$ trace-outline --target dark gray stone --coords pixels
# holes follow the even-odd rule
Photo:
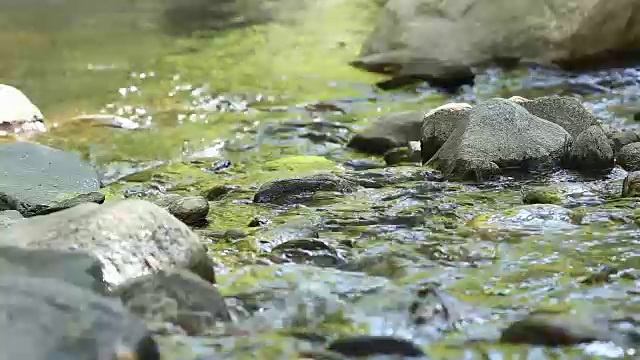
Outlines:
[[[614,153],[609,141],[602,129],[599,125],[593,125],[588,128],[577,137],[571,148],[570,155],[570,166],[585,171],[598,171],[607,169],[611,169],[614,165]]]
[[[29,218],[18,222],[3,230],[0,240],[0,245],[6,245],[64,250],[85,251],[99,259],[103,267],[104,280],[111,287],[120,284],[129,279],[173,267],[190,269],[208,281],[216,282],[211,261],[206,254],[206,250],[200,240],[199,236],[165,210],[152,203],[140,200],[110,201],[102,205],[86,203],[48,215]]]
[[[535,313],[513,323],[503,330],[500,341],[505,343],[524,344],[551,346],[565,346],[596,341],[611,341],[613,336],[608,328],[608,324],[606,321],[600,322],[593,318],[586,316],[578,316],[573,314],[539,313]]]
[[[356,336],[354,337],[344,338],[335,340],[327,346],[327,350],[347,356],[352,357],[363,357],[379,355],[398,355],[408,357],[421,357],[425,355],[423,351],[418,346],[407,340],[390,336]]]
[[[219,322],[227,322],[231,319],[224,300],[216,288],[211,284],[188,271],[171,270],[173,271],[161,271],[155,274],[134,279],[115,290],[114,294],[119,296],[131,312],[140,316],[150,323],[161,322],[168,322],[181,327],[188,335],[200,335],[205,333]]]
[[[462,122],[436,154],[428,161],[427,165],[440,169],[448,179],[481,180],[506,170],[523,173],[553,166],[560,161],[567,142],[571,139],[569,133],[560,126],[531,114],[521,106],[509,100],[496,98],[477,105],[472,108],[467,120]]]
[[[47,360],[52,359],[101,360],[122,359],[159,360],[160,356],[157,346],[148,333],[143,323],[129,315],[119,300],[100,296],[91,291],[57,280],[2,273],[0,279],[0,360]]]
[[[0,145],[0,209],[11,209],[20,211],[23,215],[33,213],[67,198],[96,191],[101,187],[97,172],[91,165],[81,160],[77,154],[66,152],[41,145],[32,143],[17,142],[12,144]]]
[[[252,200],[256,203],[271,203],[280,204],[301,202],[309,199],[313,194],[321,191],[328,192],[333,192],[346,193],[354,191],[357,188],[355,184],[343,178],[330,174],[320,174],[301,178],[297,178],[276,180],[262,185]]]
[[[398,147],[408,146],[410,141],[420,141],[420,129],[422,125],[423,112],[419,111],[411,111],[385,115],[378,119],[372,121],[352,138],[348,144],[348,147],[367,153],[382,155],[390,149]]]
[[[640,170],[640,142],[636,142],[624,146],[617,155],[616,159],[618,164],[623,168],[628,171],[636,171]]]

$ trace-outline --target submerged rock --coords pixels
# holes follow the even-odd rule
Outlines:
[[[66,198],[99,191],[100,183],[97,171],[89,164],[81,160],[77,154],[66,152],[38,144],[19,142],[7,145],[0,145],[0,209],[10,209],[20,211],[23,215],[28,216],[53,207],[60,206],[61,202]]]
[[[65,359],[91,360],[100,359],[125,359],[160,360],[158,347],[142,323],[128,314],[119,300],[100,296],[92,292],[58,280],[3,273],[0,277],[0,359],[5,360],[22,359],[26,360]]]
[[[473,77],[472,68],[480,67],[495,63],[509,68],[520,62],[557,65],[569,69],[601,66],[611,62],[626,59],[637,60],[640,47],[640,22],[636,20],[640,14],[640,6],[636,0],[625,0],[614,2],[607,0],[582,0],[578,1],[552,0],[544,2],[533,2],[529,0],[464,0],[452,1],[430,0],[389,0],[386,4],[376,28],[364,43],[359,56],[353,65],[372,71],[390,74],[397,77],[413,76],[438,82],[466,83]]]
[[[200,226],[207,223],[207,216],[209,212],[209,203],[206,197],[198,196],[190,196],[184,197],[173,194],[165,197],[156,203],[165,208],[174,216],[186,224],[192,226]]]
[[[125,200],[106,203],[102,205],[87,203],[49,215],[33,217],[18,222],[3,230],[0,240],[0,244],[33,248],[44,248],[64,250],[85,251],[96,257],[101,262],[105,283],[111,286],[118,285],[129,279],[173,267],[188,268],[210,282],[216,282],[211,260],[206,256],[206,250],[197,235],[184,224],[172,216],[165,210],[151,203],[141,200]]]
[[[579,316],[568,314],[544,313],[535,313],[513,323],[503,330],[501,338],[501,342],[508,343],[538,345],[549,346],[564,346],[597,341],[610,341],[612,338],[607,322],[600,323],[591,317]]]
[[[428,161],[444,144],[458,126],[467,120],[472,106],[466,103],[449,103],[432,110],[425,115],[421,129],[421,156],[424,162]]]
[[[410,112],[392,113],[372,121],[363,129],[356,134],[348,143],[348,147],[364,152],[381,155],[394,148],[408,146],[410,141],[420,141],[420,129],[422,125],[423,112],[419,111],[412,111]]]
[[[624,197],[635,197],[640,196],[640,171],[636,171],[629,173],[626,177],[623,182],[622,195]]]
[[[599,125],[592,125],[580,134],[572,145],[569,157],[569,164],[570,166],[583,171],[597,171],[611,169],[614,165],[614,152],[610,145],[609,140],[602,129]]]
[[[327,350],[351,357],[365,357],[379,355],[396,355],[408,357],[420,357],[425,355],[423,351],[416,345],[408,340],[398,338],[390,336],[354,336],[356,337],[342,338],[334,341],[327,346]]]
[[[0,84],[0,137],[8,135],[22,134],[29,135],[34,133],[47,131],[44,122],[44,117],[39,109],[31,102],[26,95],[16,88],[5,84]]]
[[[557,190],[552,188],[528,188],[523,190],[523,204],[560,204],[562,200]]]
[[[346,193],[355,191],[357,185],[340,177],[330,174],[320,174],[301,178],[297,178],[276,180],[262,185],[252,200],[256,203],[273,203],[280,204],[301,202],[309,199],[315,193],[320,191]]]
[[[230,316],[223,298],[215,287],[192,273],[182,270],[173,270],[169,271],[163,271],[135,279],[118,287],[113,293],[120,297],[129,310],[145,319],[148,323],[163,322],[168,322],[181,327],[188,335],[198,335],[203,334],[210,330],[219,322],[226,322],[231,320]]]
[[[551,167],[560,160],[567,142],[570,137],[569,133],[560,126],[531,114],[521,106],[509,100],[496,98],[487,101],[472,108],[467,120],[461,122],[446,142],[431,159],[423,159],[427,164],[441,170],[448,179],[482,180],[506,170],[525,172]]]
[[[617,156],[617,161],[619,165],[623,168],[628,171],[636,171],[640,170],[640,142],[636,142],[623,146]]]

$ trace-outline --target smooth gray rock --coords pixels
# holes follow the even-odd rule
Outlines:
[[[206,224],[207,220],[207,216],[210,208],[207,198],[200,196],[190,196],[184,197],[173,194],[162,198],[157,204],[165,208],[174,216],[188,225],[193,226],[200,226]]]
[[[623,147],[629,144],[636,142],[640,142],[640,135],[637,131],[633,130],[629,130],[615,131],[615,130],[610,133],[609,140],[610,138],[610,143],[615,154],[618,154]]]
[[[432,110],[425,115],[421,129],[421,155],[423,162],[429,161],[434,154],[440,149],[458,126],[467,120],[472,107],[466,103],[449,103]]]
[[[181,327],[188,335],[201,335],[212,329],[217,322],[226,322],[231,320],[226,304],[216,287],[193,274],[183,270],[172,270],[170,271],[161,271],[155,274],[137,278],[122,285],[114,291],[114,295],[118,295],[131,312],[143,318],[149,323],[168,322]]]
[[[283,204],[300,202],[307,200],[313,196],[313,194],[321,191],[328,192],[348,193],[356,190],[356,185],[350,181],[340,177],[330,174],[320,174],[301,178],[281,179],[263,184],[254,196],[253,203],[266,203]]]
[[[599,125],[592,125],[580,134],[576,139],[571,148],[570,155],[570,166],[585,171],[598,171],[607,169],[611,169],[614,165],[614,152],[610,145],[609,140],[602,129]]]
[[[597,118],[576,99],[571,97],[554,95],[552,96],[535,98],[530,100],[519,97],[510,99],[523,107],[532,114],[538,117],[560,125],[575,139],[589,127],[598,124]]]
[[[640,142],[636,142],[623,146],[617,155],[616,159],[618,164],[623,168],[628,171],[636,171],[640,170]]]
[[[388,114],[372,121],[355,135],[348,144],[348,147],[367,153],[382,155],[389,150],[398,147],[408,146],[410,141],[420,141],[420,129],[422,125],[423,112],[419,111],[408,111],[406,112]]]
[[[158,347],[148,333],[143,323],[129,315],[118,299],[103,297],[90,291],[58,280],[3,273],[0,277],[0,350],[0,360],[43,360],[58,359],[91,360],[131,359],[146,360],[160,360]]]
[[[79,195],[98,191],[100,184],[97,171],[89,164],[81,160],[77,154],[62,151],[34,143],[18,142],[0,146],[0,209],[7,209],[18,210],[24,215],[28,215],[53,205],[68,198]]]
[[[521,106],[509,100],[497,98],[488,100],[472,108],[468,118],[460,124],[446,142],[428,162],[427,166],[432,166],[442,171],[445,177],[452,179],[482,180],[506,170],[523,173],[553,166],[560,160],[565,149],[567,141],[571,138],[570,134],[559,125],[532,115]]]
[[[102,265],[98,259],[82,251],[72,251],[49,249],[32,249],[10,246],[0,246],[0,274],[19,274],[30,277],[48,278],[55,279],[69,283],[79,287],[93,290],[99,293],[107,293],[107,288],[103,278]]]
[[[87,252],[99,259],[103,267],[104,280],[111,287],[118,285],[129,279],[173,267],[190,269],[209,282],[216,282],[211,260],[207,257],[205,249],[198,235],[159,206],[143,200],[125,200],[106,203],[102,205],[86,203],[48,215],[29,218],[16,223],[5,229],[0,237],[0,245],[7,245],[65,250],[79,250]]]

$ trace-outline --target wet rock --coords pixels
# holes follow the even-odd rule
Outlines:
[[[615,131],[611,133],[610,137],[610,141],[615,154],[618,154],[623,147],[632,143],[640,142],[640,135],[637,131],[631,130],[624,130],[622,131]]]
[[[236,240],[241,239],[246,237],[247,235],[244,231],[237,229],[230,229],[224,232],[224,237],[225,239]]]
[[[0,246],[0,274],[17,274],[29,277],[57,279],[86,289],[90,289],[103,294],[107,292],[107,288],[103,279],[102,266],[98,259],[84,252],[49,249],[31,249],[9,246]]]
[[[560,195],[557,190],[550,188],[528,188],[523,190],[523,204],[561,204],[561,199]]]
[[[390,166],[397,165],[403,163],[417,163],[421,162],[421,158],[420,143],[415,141],[411,141],[407,147],[402,147],[394,148],[386,152],[383,157],[386,164]]]
[[[367,153],[382,155],[391,149],[398,147],[408,146],[410,141],[419,141],[423,114],[420,110],[419,111],[406,112],[389,114],[372,121],[363,129],[356,134],[348,143],[348,147]]]
[[[622,194],[623,197],[635,197],[640,196],[640,171],[636,171],[629,173],[623,181]]]
[[[14,210],[6,210],[0,212],[0,229],[8,226],[24,218],[23,217],[18,211]]]
[[[524,173],[551,167],[560,160],[567,140],[571,137],[563,128],[558,125],[532,115],[522,107],[509,100],[496,98],[487,101],[472,108],[467,121],[461,123],[445,143],[431,159],[423,159],[427,164],[441,170],[446,178],[481,181],[506,170]]]
[[[364,170],[376,169],[380,168],[384,168],[384,164],[380,162],[368,159],[352,159],[354,160],[349,160],[344,163],[344,165],[352,168],[357,171]]]
[[[597,171],[611,169],[614,165],[614,152],[610,145],[609,140],[599,125],[593,125],[588,128],[577,137],[571,148],[569,157],[570,161],[570,166],[583,171]]]
[[[571,97],[554,95],[554,96],[541,97],[533,99],[527,99],[520,97],[513,97],[510,99],[523,107],[532,114],[538,117],[560,125],[575,139],[591,126],[598,124],[597,118],[576,99]]]
[[[333,192],[346,193],[355,191],[356,187],[353,183],[340,177],[330,174],[321,174],[301,178],[297,178],[276,180],[262,185],[252,200],[256,203],[274,203],[278,204],[295,203],[307,200],[315,193],[322,191],[327,192]]]
[[[571,210],[558,205],[546,204],[520,206],[487,216],[481,216],[472,220],[472,225],[482,228],[500,229],[506,231],[514,231],[522,234],[527,232],[536,233],[547,231],[562,231],[574,228],[571,217]]]
[[[40,207],[37,207],[26,212],[24,216],[36,216],[45,215],[59,211],[76,206],[83,203],[95,203],[100,204],[104,203],[105,199],[105,194],[98,192],[92,192],[87,194],[83,194],[64,200]]]
[[[190,335],[198,335],[203,334],[212,329],[217,323],[230,321],[231,319],[224,300],[216,288],[211,284],[190,272],[182,270],[171,270],[169,271],[160,271],[154,274],[137,278],[120,286],[114,291],[114,295],[118,295],[131,312],[143,318],[147,323],[167,322],[178,326]]]
[[[41,112],[28,98],[24,93],[14,87],[0,83],[0,137],[12,134],[24,134],[28,135],[34,133],[47,131],[44,122],[44,117]]]
[[[216,201],[221,199],[225,196],[233,192],[234,191],[238,190],[238,187],[234,186],[226,185],[219,185],[221,186],[216,186],[206,191],[204,195],[207,200],[212,201]]]
[[[617,156],[617,161],[619,165],[623,168],[628,171],[635,171],[640,170],[640,142],[636,142],[623,146]]]
[[[351,357],[362,357],[380,355],[397,355],[409,357],[418,357],[426,355],[418,346],[407,340],[389,336],[356,336],[352,337],[339,339],[334,341],[327,346],[327,350]]]
[[[272,249],[272,254],[278,255],[289,261],[297,263],[304,263],[309,262],[314,264],[317,266],[335,266],[339,263],[342,262],[335,249],[334,249],[326,243],[322,241],[314,239],[299,239],[295,240],[291,240],[277,245]]]
[[[172,216],[165,210],[149,202],[141,200],[112,201],[101,205],[87,203],[48,215],[34,217],[18,222],[3,230],[0,244],[33,248],[44,248],[64,250],[85,251],[99,259],[101,263],[105,281],[110,287],[118,285],[129,279],[173,267],[188,268],[208,281],[215,282],[212,263],[206,254],[206,250],[200,242],[200,238],[184,224]]]
[[[637,60],[638,40],[640,33],[640,22],[636,21],[640,13],[640,6],[635,0],[626,0],[615,3],[605,0],[585,0],[569,2],[562,0],[553,0],[543,3],[524,0],[479,0],[457,1],[421,0],[391,0],[386,3],[378,24],[363,45],[359,57],[352,65],[371,71],[390,74],[396,77],[414,76],[437,82],[449,82],[464,83],[473,77],[472,69],[494,63],[509,68],[520,62],[557,65],[566,69],[575,69],[604,66],[614,61]]]
[[[257,216],[252,219],[247,226],[250,227],[261,227],[269,224],[270,223],[269,219]]]
[[[437,331],[442,331],[453,330],[456,323],[462,319],[461,304],[451,297],[441,292],[434,285],[425,285],[417,291],[417,298],[409,305],[409,313],[411,321],[416,325],[421,326],[427,326]]]
[[[585,316],[578,316],[574,314],[540,313],[535,313],[513,323],[503,330],[500,341],[506,343],[538,345],[549,346],[565,346],[596,341],[611,341],[611,335],[609,331],[607,322],[598,322],[596,319]]]
[[[461,124],[467,120],[471,109],[471,105],[464,103],[449,103],[432,110],[425,115],[421,129],[421,155],[423,162],[427,162],[444,144],[456,128]]]
[[[97,171],[88,164],[81,160],[77,154],[66,152],[37,144],[20,142],[0,146],[0,209],[8,209],[17,210],[26,216],[60,205],[60,201],[76,195],[97,192],[100,186]]]
[[[156,203],[170,211],[168,212],[189,226],[200,226],[207,223],[207,216],[209,212],[209,203],[206,197],[198,196],[188,196],[184,197],[175,194],[166,196]]]
[[[0,347],[2,351],[0,359],[17,359],[40,360],[56,358],[63,359],[127,359],[160,360],[158,347],[142,323],[128,314],[119,300],[100,296],[92,292],[61,281],[43,278],[33,278],[21,275],[3,273],[0,277]]]

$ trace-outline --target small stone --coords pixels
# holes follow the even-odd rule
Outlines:
[[[261,227],[266,225],[269,224],[269,220],[265,218],[261,217],[254,217],[250,222],[248,225],[248,227]]]
[[[212,188],[207,191],[206,191],[205,195],[204,195],[207,200],[211,201],[215,201],[220,200],[225,196],[238,189],[237,187],[228,185],[220,185]]]
[[[372,121],[362,130],[357,133],[348,143],[348,147],[364,152],[373,154],[382,155],[389,150],[393,148],[407,146],[410,141],[419,141],[423,115],[422,111],[411,111],[385,115],[378,119]]]
[[[189,196],[187,197],[181,197],[176,199],[168,204],[167,209],[171,214],[188,225],[193,226],[200,226],[207,223],[207,216],[209,212],[209,203],[206,198],[199,196]]]
[[[623,146],[617,156],[617,161],[619,165],[623,168],[628,171],[636,171],[640,170],[640,142],[636,142]]]
[[[599,125],[592,125],[580,134],[575,140],[571,148],[570,157],[570,162],[571,166],[583,171],[597,171],[611,169],[614,164],[614,153],[605,134]]]
[[[244,238],[247,236],[246,233],[241,230],[237,229],[229,229],[224,233],[224,237],[225,239],[236,240]]]
[[[529,315],[523,319],[513,323],[503,330],[500,341],[504,343],[537,345],[548,346],[565,346],[596,341],[610,341],[611,337],[606,322],[600,323],[594,319],[587,316],[581,316],[573,314],[549,313],[536,313]]]
[[[345,193],[355,191],[356,187],[354,183],[337,176],[330,174],[321,174],[301,178],[297,178],[276,180],[262,185],[254,197],[253,203],[267,203],[282,204],[302,202],[311,198],[313,194],[322,191],[326,192]]]
[[[327,350],[350,357],[365,357],[377,355],[397,355],[409,357],[418,357],[426,355],[421,349],[410,341],[390,336],[356,336],[354,337],[344,338],[336,340],[328,345]]]

